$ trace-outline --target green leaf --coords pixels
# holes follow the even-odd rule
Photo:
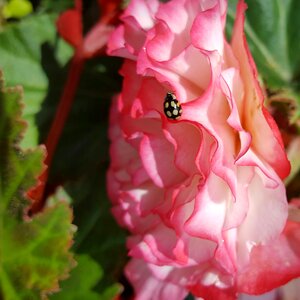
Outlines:
[[[43,167],[42,163],[44,156],[44,151],[40,148],[29,151],[22,151],[19,145],[26,126],[26,123],[21,119],[22,113],[22,102],[21,100],[23,92],[21,87],[9,88],[4,88],[4,81],[0,72],[0,134],[1,138],[0,143],[0,178],[1,184],[0,186],[1,200],[0,214],[2,215],[7,209],[15,218],[22,219],[24,209],[28,204],[25,195],[26,191],[35,184],[36,178],[41,172]]]
[[[61,191],[49,199],[48,204],[44,211],[33,218],[25,218],[25,209],[30,205],[25,193],[36,184],[36,179],[43,168],[44,153],[41,148],[32,149],[25,151],[20,148],[21,139],[24,133],[25,124],[21,117],[22,109],[21,97],[23,91],[19,88],[5,88],[1,73],[0,81],[0,200],[0,282],[0,298],[8,300],[30,300],[46,298],[46,294],[51,291],[57,289],[58,281],[66,276],[73,263],[72,255],[69,251],[72,239],[74,228],[71,224],[72,214],[68,205],[61,196],[66,197]]]
[[[3,244],[1,248],[2,258],[1,269],[0,273],[1,287],[4,299],[10,300],[27,299],[29,300],[38,299],[50,292],[57,289],[58,280],[64,279],[67,275],[69,270],[73,264],[72,256],[68,249],[72,239],[73,228],[70,224],[71,220],[71,211],[65,203],[61,202],[53,206],[46,209],[30,221],[21,223],[9,221],[6,217],[5,229],[3,233],[1,244]]]
[[[98,293],[92,291],[92,289],[102,277],[103,273],[99,265],[91,258],[87,255],[80,255],[76,257],[77,265],[71,272],[69,278],[61,283],[60,287],[61,291],[57,293],[50,296],[50,300],[79,300],[83,299],[88,300],[96,300],[100,299]]]
[[[87,255],[80,255],[76,257],[77,265],[70,273],[70,277],[66,280],[62,282],[60,287],[61,291],[59,293],[53,294],[50,298],[50,300],[83,300],[81,299],[90,300],[110,300],[114,298],[121,290],[118,284],[108,287],[104,294],[100,294],[92,290],[95,285],[100,281],[103,276],[103,272],[101,268],[97,262]]]
[[[259,71],[263,78],[266,82],[268,87],[277,89],[285,86],[291,88],[300,89],[299,77],[300,73],[300,30],[299,32],[300,22],[299,14],[300,8],[300,2],[297,0],[267,0],[263,1],[257,0],[246,0],[248,7],[246,14],[245,30],[251,51],[253,55]],[[229,3],[228,18],[231,25],[235,16],[234,7],[235,1]]]
[[[8,85],[13,86],[21,84],[25,92],[24,99],[25,105],[24,114],[24,118],[28,123],[28,130],[26,135],[22,141],[22,146],[25,148],[38,145],[39,136],[35,118],[37,113],[40,111],[42,103],[47,94],[49,80],[45,71],[48,61],[44,49],[47,44],[53,45],[53,54],[61,66],[64,66],[72,54],[71,48],[64,42],[60,39],[57,39],[55,24],[57,15],[54,14],[50,15],[45,14],[32,16],[17,23],[10,24],[6,26],[4,31],[0,33],[0,67],[5,73]]]

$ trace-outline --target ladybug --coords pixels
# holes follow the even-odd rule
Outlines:
[[[175,120],[178,120],[181,116],[182,112],[182,108],[180,103],[176,98],[176,96],[172,93],[168,92],[164,100],[164,112],[167,118]]]

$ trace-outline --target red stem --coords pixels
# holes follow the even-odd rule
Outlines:
[[[47,151],[47,157],[45,161],[46,165],[50,166],[59,140],[61,136],[63,129],[71,108],[77,88],[83,68],[84,64],[84,58],[80,49],[77,49],[72,59],[68,73],[68,75],[59,104],[49,132],[45,143]]]
[[[60,138],[63,131],[64,126],[67,119],[72,106],[77,88],[84,65],[85,59],[83,55],[82,50],[78,48],[76,49],[70,65],[66,82],[57,108],[56,113],[51,125],[45,144],[47,152],[47,156],[44,162],[48,168],[41,175],[39,179],[39,184],[28,192],[29,198],[33,200],[32,205],[28,213],[31,215],[36,213],[43,209],[44,204],[47,196],[46,194],[49,171],[55,152],[58,143]]]

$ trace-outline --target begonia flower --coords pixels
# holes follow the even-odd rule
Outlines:
[[[136,299],[182,300],[189,293],[205,299],[237,299],[239,293],[252,294],[262,294],[275,288],[300,275],[299,255],[289,244],[299,232],[298,220],[292,227],[287,223],[288,207],[283,179],[289,174],[290,168],[277,125],[263,104],[263,94],[257,80],[257,72],[246,42],[243,29],[245,5],[243,1],[239,1],[231,43],[227,41],[224,34],[227,5],[226,0],[174,0],[164,3],[154,0],[132,0],[121,18],[122,24],[113,32],[108,45],[108,53],[126,58],[120,73],[124,78],[122,92],[113,103],[110,117],[111,163],[108,173],[108,191],[113,204],[112,211],[118,223],[132,233],[127,242],[131,259],[124,271],[135,289]],[[170,115],[166,114],[166,108],[171,106]],[[281,266],[279,275],[275,269]],[[271,268],[274,261],[277,267]]]

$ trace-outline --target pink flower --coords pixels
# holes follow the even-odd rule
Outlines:
[[[282,233],[287,221],[288,208],[283,179],[288,175],[290,168],[277,126],[263,105],[263,96],[256,78],[256,70],[245,40],[243,29],[245,5],[243,1],[239,2],[232,40],[229,45],[224,36],[227,2],[223,0],[174,0],[164,3],[154,0],[132,0],[121,18],[123,23],[112,35],[108,46],[110,54],[124,57],[125,61],[121,71],[124,80],[122,92],[113,104],[110,117],[111,163],[108,175],[108,189],[113,205],[113,213],[117,221],[131,232],[127,243],[132,259],[126,267],[126,273],[136,292],[136,299],[181,300],[190,292],[206,299],[236,299],[237,293],[256,294],[268,291],[299,275],[299,254],[288,246],[287,236]],[[172,119],[164,113],[164,101],[169,92],[168,105],[178,106],[170,110]],[[281,262],[280,275],[272,265],[275,260],[278,268]],[[176,103],[172,97],[180,100],[181,105]],[[299,227],[296,221],[295,230]]]

